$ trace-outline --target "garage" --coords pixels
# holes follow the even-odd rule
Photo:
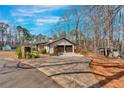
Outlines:
[[[72,45],[65,45],[67,46],[62,45],[58,45],[57,48],[57,52],[61,52],[59,53],[66,52],[73,52],[73,50]]]
[[[65,46],[65,51],[68,52],[72,52],[73,51],[72,46],[73,45],[67,45],[69,46]]]
[[[61,52],[59,53],[64,52],[64,46],[62,45],[58,45],[57,48],[57,52]]]
[[[53,54],[66,53],[70,52],[74,52],[75,44],[69,40],[65,38],[61,38],[61,39],[56,40],[47,44],[48,48],[46,48],[48,52],[48,53]]]

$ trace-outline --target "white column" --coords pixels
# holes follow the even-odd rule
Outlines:
[[[72,45],[72,51],[74,54],[74,45]]]
[[[66,47],[64,44],[64,53],[66,53],[65,47]]]

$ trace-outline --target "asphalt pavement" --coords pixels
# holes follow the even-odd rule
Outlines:
[[[0,88],[60,88],[62,87],[58,84],[56,82],[46,75],[38,70],[29,66],[22,64],[20,64],[21,66],[22,67],[18,67],[18,62],[10,60],[2,59],[0,59]]]

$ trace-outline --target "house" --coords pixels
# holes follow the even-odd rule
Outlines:
[[[25,45],[21,45],[22,55],[23,59],[26,55],[26,52],[31,52],[32,47],[35,51],[39,51],[39,53],[42,48],[46,49],[47,54],[53,54],[57,55],[65,53],[74,53],[75,51],[74,52],[75,48],[75,44],[69,40],[65,38],[62,38],[57,40],[51,41],[50,39],[50,42],[43,42],[32,44]]]
[[[11,46],[10,45],[6,45],[2,47],[2,50],[6,51],[10,51],[11,50]]]
[[[35,48],[36,51],[40,51],[41,48],[44,48],[44,45],[45,47],[48,42],[38,42],[40,43],[36,42],[38,43],[33,44]]]
[[[61,54],[70,52],[74,52],[75,48],[75,44],[69,40],[65,38],[60,38],[62,39],[55,40],[48,43],[43,47],[46,49],[47,53],[52,54]]]

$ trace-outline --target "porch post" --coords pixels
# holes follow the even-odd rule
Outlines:
[[[65,48],[66,46],[64,44],[64,54],[66,52]]]
[[[74,45],[72,45],[72,49],[73,48],[72,50],[74,54]]]

